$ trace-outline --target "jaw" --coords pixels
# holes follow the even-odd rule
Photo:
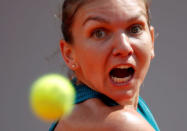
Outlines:
[[[104,87],[104,94],[106,95],[121,105],[126,106],[133,106],[131,107],[136,108],[138,99],[139,91],[140,81],[137,77],[137,73],[135,69],[136,68],[132,66],[128,66],[129,70],[132,70],[132,72],[128,75],[126,74],[127,77],[123,78],[120,78],[124,80],[120,80],[119,78],[114,78],[116,79],[115,81],[113,77],[112,79],[112,76],[116,73],[111,73],[111,71],[115,68],[119,68],[119,66],[115,66],[117,67],[112,68],[109,72],[106,80],[103,87]],[[120,73],[118,76],[122,76]],[[124,68],[123,66],[122,68]],[[114,74],[112,75],[110,74]],[[133,67],[133,70],[132,69]]]

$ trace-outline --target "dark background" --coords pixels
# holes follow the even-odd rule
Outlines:
[[[59,41],[61,37],[60,28],[60,21],[54,16],[59,14],[60,10],[60,0],[0,0],[0,84],[0,130],[5,131],[47,131],[51,123],[46,123],[36,118],[32,113],[29,106],[29,91],[32,81],[36,79],[37,77],[46,73],[55,72],[64,73],[64,65],[59,52]],[[187,63],[186,59],[187,55],[186,51],[187,45],[186,41],[187,21],[187,7],[187,0],[153,0],[151,9],[152,11],[152,23],[155,27],[157,36],[155,43],[155,52],[156,56],[152,63],[144,84],[142,85],[141,94],[150,107],[162,131],[186,131],[186,125],[187,111],[186,98],[187,90],[185,82],[187,81],[186,77],[187,69],[186,71]]]

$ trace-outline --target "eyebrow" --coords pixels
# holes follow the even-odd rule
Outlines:
[[[106,24],[110,23],[110,22],[100,17],[94,16],[95,17],[91,17],[93,16],[89,17],[84,21],[82,25],[84,26],[88,21],[99,21],[97,22],[108,23]]]
[[[138,20],[140,20],[142,16],[141,15],[137,15],[133,17],[132,17],[128,19],[127,18],[127,23],[132,22]],[[145,16],[145,15],[144,14],[144,16]]]
[[[101,17],[95,16],[91,16],[89,17],[84,21],[82,25],[84,26],[88,21],[96,21],[108,24],[111,23],[109,21]],[[135,16],[134,16],[126,20],[127,24],[128,23],[132,21],[138,20],[141,16],[142,15],[137,15]],[[141,13],[145,16],[146,18],[146,14],[145,13]]]

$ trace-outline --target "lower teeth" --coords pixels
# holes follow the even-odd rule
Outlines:
[[[112,77],[114,76],[111,77],[114,82],[118,83],[122,83],[127,81],[130,80],[131,76],[130,74],[130,76],[122,78]]]

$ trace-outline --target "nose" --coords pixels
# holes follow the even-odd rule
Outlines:
[[[132,55],[133,51],[133,49],[129,41],[129,38],[128,37],[125,33],[121,33],[117,35],[119,36],[115,38],[117,39],[114,41],[114,45],[113,54],[115,56],[119,56],[124,57]]]

